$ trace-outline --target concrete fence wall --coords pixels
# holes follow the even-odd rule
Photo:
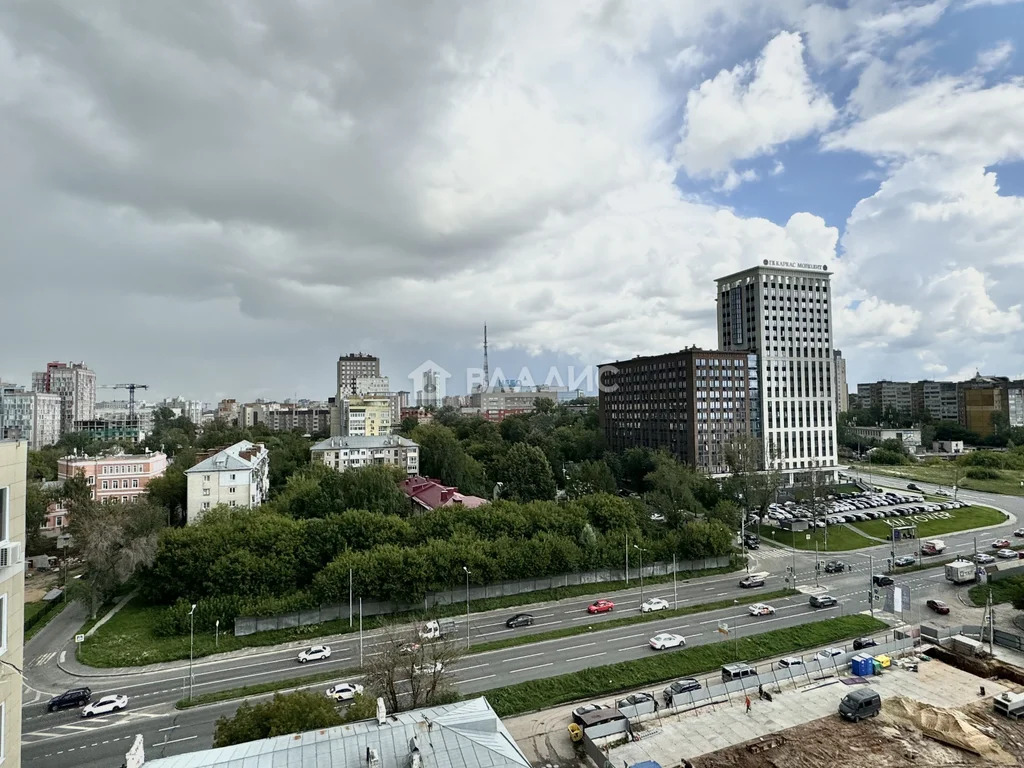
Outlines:
[[[628,577],[624,569],[603,569],[593,571],[565,574],[548,577],[501,582],[496,584],[470,587],[469,596],[470,601],[515,595],[571,586],[623,581]],[[348,603],[329,605],[267,617],[235,617],[234,633],[237,637],[265,631],[313,625],[335,620],[350,619],[356,624],[359,616],[359,601],[356,595],[350,608]],[[429,593],[422,603],[403,603],[392,601],[362,601],[362,616],[378,616],[420,610],[429,613],[431,607],[466,603],[467,589],[454,588],[446,591]],[[696,560],[677,561],[674,568],[672,562],[647,564],[643,568],[643,578],[726,567],[731,563],[730,555]],[[641,570],[630,566],[628,578],[639,583]]]

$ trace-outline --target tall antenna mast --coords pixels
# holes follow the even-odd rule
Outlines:
[[[488,350],[487,333],[487,327],[485,323],[484,328],[484,344],[483,348],[484,352],[484,363],[483,367],[484,377],[484,391],[489,391],[490,378],[489,375]]]

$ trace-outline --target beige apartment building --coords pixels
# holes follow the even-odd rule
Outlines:
[[[28,444],[26,440],[0,440],[0,765],[4,768],[20,768],[20,759],[22,688],[24,607],[24,566],[23,549],[25,537],[25,509]]]

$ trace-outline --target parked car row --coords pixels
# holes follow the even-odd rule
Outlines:
[[[826,498],[826,505],[815,510],[808,505],[791,502],[770,505],[765,522],[775,522],[805,520],[820,528],[833,525],[930,512],[956,509],[968,506],[964,501],[925,502],[920,496],[889,491],[881,493],[840,494],[836,497],[830,496]],[[761,521],[758,515],[751,515],[747,521],[752,524]]]

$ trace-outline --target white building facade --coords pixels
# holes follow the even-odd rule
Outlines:
[[[258,507],[266,500],[269,490],[269,453],[265,445],[243,440],[208,456],[186,471],[187,485],[187,523],[193,523],[200,519],[205,512],[219,505],[234,507]]]
[[[0,439],[9,438],[20,438],[26,440],[30,450],[36,450],[56,443],[60,436],[62,400],[61,395],[30,391],[17,387],[0,383]]]
[[[389,464],[400,467],[409,475],[417,475],[419,471],[419,445],[410,440],[394,435],[385,436],[334,436],[314,445],[311,450],[313,463],[321,463],[340,472],[364,466]]]
[[[0,440],[0,664],[4,668],[0,678],[0,766],[18,768],[21,764],[22,700],[24,657],[24,611],[25,577],[24,550],[26,534],[25,526],[26,480],[28,445],[26,440]]]
[[[52,362],[47,365],[46,371],[33,373],[33,387],[34,391],[61,395],[62,401],[61,432],[70,432],[74,430],[74,423],[78,421],[87,421],[95,419],[96,387],[96,374],[83,363],[68,363]]]
[[[822,470],[834,476],[837,465],[836,407],[830,279],[826,266],[764,260],[763,265],[718,279],[717,307],[719,346],[721,350],[755,352],[758,356],[763,431],[766,464],[782,470],[791,483],[800,472]]]

